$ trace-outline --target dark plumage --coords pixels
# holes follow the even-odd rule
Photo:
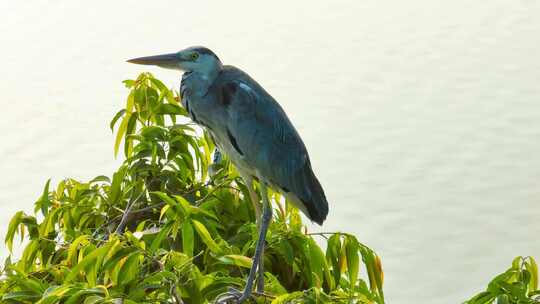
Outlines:
[[[227,130],[227,136],[229,140],[229,142],[233,147],[237,153],[243,156],[244,154],[240,148],[239,147],[235,137],[231,134],[229,130]]]
[[[203,124],[208,126],[222,149],[230,155],[233,162],[239,170],[251,175],[256,176],[252,171],[257,170],[266,181],[278,189],[287,189],[284,194],[303,211],[312,220],[321,225],[328,214],[328,204],[323,190],[312,170],[308,153],[302,140],[280,105],[254,80],[248,75],[236,67],[224,65],[204,96],[186,95],[186,103],[189,102],[190,110]],[[184,80],[183,85],[189,86],[189,78]]]

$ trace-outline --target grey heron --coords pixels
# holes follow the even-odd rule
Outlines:
[[[251,296],[255,278],[258,270],[257,292],[264,292],[264,274],[262,258],[266,234],[272,215],[272,208],[268,199],[267,186],[279,191],[311,220],[321,225],[328,215],[328,204],[323,190],[312,170],[307,150],[301,138],[282,108],[269,93],[247,74],[234,66],[224,65],[212,51],[204,47],[191,47],[175,53],[143,57],[127,60],[131,63],[158,66],[164,68],[178,70],[183,72],[180,89],[182,103],[193,121],[206,129],[213,139],[219,150],[227,154],[245,182],[259,222],[259,233],[252,265],[243,292],[231,289],[219,304],[233,298],[239,304]],[[253,185],[253,180],[259,180],[262,202],[262,214]]]

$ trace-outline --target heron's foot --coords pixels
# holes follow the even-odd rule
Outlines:
[[[238,304],[242,303],[246,300],[251,296],[251,290],[244,290],[243,292],[235,288],[231,287],[230,287],[228,291],[219,295],[216,299],[214,303],[217,304]]]

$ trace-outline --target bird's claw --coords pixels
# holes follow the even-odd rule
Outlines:
[[[216,299],[214,303],[215,304],[239,304],[244,302],[244,301],[250,296],[237,289],[230,287],[228,291],[219,295]]]

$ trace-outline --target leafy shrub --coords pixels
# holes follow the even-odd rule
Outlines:
[[[130,91],[125,108],[118,112],[111,122],[111,130],[118,124],[114,149],[116,155],[123,141],[125,161],[111,177],[99,176],[87,182],[66,178],[53,187],[47,180],[42,194],[35,204],[35,215],[17,212],[10,222],[5,242],[11,251],[16,234],[29,240],[19,260],[7,259],[0,278],[0,297],[4,303],[207,303],[232,286],[240,289],[244,286],[254,250],[257,234],[255,215],[246,187],[226,158],[212,164],[213,144],[206,135],[183,118],[187,113],[177,102],[178,96],[150,74],[145,72],[135,80],[124,81]],[[265,294],[256,294],[252,301],[259,303],[384,303],[382,266],[377,255],[351,235],[343,233],[320,234],[327,239],[327,249],[323,251],[302,223],[299,213],[276,192],[269,192],[277,209],[269,231],[264,259],[266,284]]]
[[[489,303],[506,304],[529,304],[540,303],[540,291],[538,288],[538,267],[533,257],[516,257],[513,261],[511,267],[505,272],[495,277],[488,285],[487,290],[476,295],[469,300],[464,304],[485,304]]]

